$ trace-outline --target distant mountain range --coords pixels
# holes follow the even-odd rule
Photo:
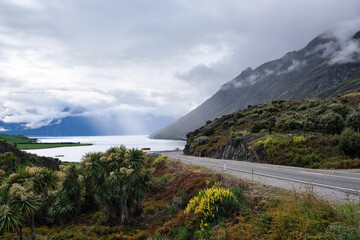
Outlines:
[[[300,50],[287,53],[282,58],[265,63],[255,69],[248,68],[233,80],[223,85],[219,91],[195,109],[175,122],[149,136],[153,138],[164,139],[185,139],[186,134],[204,125],[206,121],[246,108],[250,105],[256,105],[262,103],[266,103],[276,99],[293,100],[297,100],[309,98],[328,98],[355,88],[360,87],[360,31],[348,39],[344,39],[343,36],[335,36],[331,31],[321,34],[307,44],[307,46]]]
[[[5,123],[0,120],[0,133],[11,134],[20,134],[28,136],[86,136],[109,135],[118,135],[141,134],[148,134],[174,121],[171,117],[148,115],[141,117],[141,120],[131,122],[133,126],[129,127],[129,119],[124,120],[118,117],[110,118],[105,121],[100,117],[71,116],[66,118],[53,120],[49,125],[32,129],[24,127],[26,123]]]

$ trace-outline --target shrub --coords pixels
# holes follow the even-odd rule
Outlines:
[[[327,133],[332,134],[340,134],[344,127],[344,120],[342,116],[340,114],[336,113],[330,111],[321,116],[320,121],[320,125],[323,130]]]
[[[206,129],[203,133],[203,135],[208,136],[212,135],[213,133],[214,135],[214,129],[210,128],[211,129]]]
[[[347,125],[353,128],[358,132],[360,131],[360,113],[358,111],[355,111],[351,112],[348,116],[348,118]]]
[[[168,182],[168,178],[165,176],[164,176],[160,178],[159,181],[160,184],[166,184]]]
[[[236,115],[234,117],[237,119],[239,119],[245,116],[244,115],[242,112],[238,112],[234,114]]]
[[[152,237],[150,237],[146,240],[167,240],[168,238],[164,236],[162,236],[158,233],[160,232],[156,232],[156,234]]]
[[[339,137],[339,149],[347,155],[354,158],[355,157],[360,157],[360,133],[356,132],[353,130],[349,128],[346,128]]]
[[[302,122],[297,120],[293,118],[289,118],[287,119],[281,123],[279,127],[283,130],[285,131],[290,130],[297,130],[302,129],[303,125]]]
[[[241,138],[243,135],[243,133],[239,131],[233,131],[232,133],[231,131],[230,138],[232,139]]]
[[[261,122],[256,122],[252,127],[250,131],[252,132],[250,133],[258,133],[263,129],[267,129],[269,125],[267,121],[259,121]]]
[[[344,117],[346,116],[349,110],[348,109],[346,106],[346,105],[339,103],[334,103],[330,105],[329,104],[329,109],[330,109],[334,112]]]
[[[188,226],[184,226],[182,227],[176,227],[174,230],[174,235],[176,240],[185,240],[189,238],[190,234]]]
[[[296,166],[300,166],[302,162],[302,158],[300,154],[296,154],[295,158],[293,160],[294,165]]]
[[[156,166],[162,163],[163,162],[165,162],[167,160],[168,156],[164,155],[161,156],[156,159],[155,160],[153,163],[154,166]]]
[[[186,213],[194,213],[201,217],[201,223],[200,227],[202,228],[206,227],[210,223],[214,221],[221,217],[228,217],[236,211],[238,207],[238,201],[233,193],[228,189],[220,187],[215,184],[212,188],[210,188],[200,191],[194,198],[190,200],[188,205],[185,210]]]
[[[263,109],[271,113],[279,112],[279,110],[275,107],[270,107],[265,109]]]
[[[211,120],[207,120],[206,123],[207,124],[209,124],[213,122]]]
[[[218,137],[214,138],[210,138],[209,141],[210,144],[217,143],[219,139]]]
[[[299,106],[296,110],[296,112],[298,112],[303,111],[307,109],[307,106],[303,105]]]
[[[265,148],[269,148],[274,146],[276,144],[276,140],[270,137],[266,138],[263,143]]]
[[[294,165],[302,167],[308,167],[312,165],[316,160],[317,157],[315,153],[313,151],[313,153],[305,157],[303,157],[299,154],[297,154],[293,160]]]
[[[297,136],[293,138],[293,142],[297,144],[300,143],[305,143],[306,142],[306,138],[303,136]]]
[[[202,136],[197,138],[196,138],[194,142],[196,146],[197,145],[198,147],[198,145],[202,145],[208,143],[208,137]]]

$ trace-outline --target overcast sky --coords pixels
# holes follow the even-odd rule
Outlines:
[[[290,51],[302,48],[315,36],[343,21],[352,21],[359,18],[360,8],[360,0],[217,0],[42,0],[0,0],[0,120],[7,122],[26,122],[28,128],[35,128],[70,115],[105,115],[111,113],[119,115],[137,113],[180,117],[196,107],[213,94],[225,83],[237,76],[243,70],[248,67],[254,68],[267,61],[278,58]]]

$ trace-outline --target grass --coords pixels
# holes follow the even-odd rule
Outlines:
[[[37,143],[37,139],[31,138],[21,135],[14,135],[0,134],[0,141],[4,141],[10,144],[14,145],[18,148],[23,150],[34,149],[45,149],[50,148],[67,147],[88,146],[93,144],[86,144],[69,142],[51,143]]]
[[[35,143],[36,141],[36,139],[32,139],[22,135],[14,135],[0,134],[0,141],[5,141],[10,144],[31,143]]]
[[[23,150],[30,149],[43,149],[52,148],[67,147],[71,147],[86,146],[93,145],[91,144],[90,144],[72,143],[31,143],[27,144],[17,144],[17,146],[18,148]]]

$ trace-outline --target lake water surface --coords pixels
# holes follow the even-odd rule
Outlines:
[[[66,147],[46,149],[26,150],[27,152],[34,153],[41,156],[56,157],[63,161],[79,162],[86,153],[91,152],[106,151],[109,147],[124,145],[128,148],[151,148],[151,151],[156,151],[175,150],[176,148],[183,149],[186,143],[185,141],[173,140],[165,140],[151,139],[144,135],[124,135],[120,136],[83,136],[61,137],[37,137],[39,142],[72,142],[89,143],[94,144],[90,146],[72,147]],[[60,155],[62,157],[57,157]]]

